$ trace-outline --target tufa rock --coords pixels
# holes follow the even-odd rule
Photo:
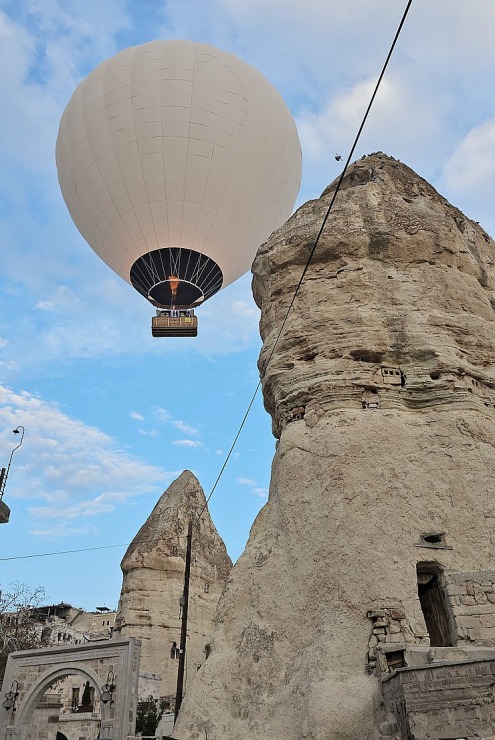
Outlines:
[[[406,166],[380,153],[354,163],[349,169],[283,333],[268,364],[278,333],[336,185],[330,185],[318,200],[307,202],[260,249],[253,266],[255,298],[261,309],[262,349],[260,359],[265,403],[279,441],[273,464],[269,500],[253,525],[247,545],[220,599],[213,641],[214,650],[184,701],[174,736],[184,740],[208,737],[242,740],[379,740],[380,726],[387,721],[378,676],[403,665],[404,650],[418,650],[418,660],[425,660],[431,636],[417,593],[432,583],[446,590],[448,621],[443,626],[451,644],[493,644],[495,627],[479,626],[458,599],[467,579],[495,584],[493,480],[495,476],[495,245],[491,238]],[[475,608],[478,616],[493,611],[491,602]]]
[[[140,672],[140,696],[149,696],[153,683],[152,678],[158,676],[161,680],[156,695],[170,698],[175,695],[180,637],[179,601],[182,597],[188,524],[191,517],[195,520],[206,505],[204,493],[196,477],[189,471],[184,471],[161,496],[151,514],[130,545],[122,561],[123,582],[114,633],[142,640]],[[206,507],[198,524],[193,527],[187,651],[189,682],[208,656],[214,615],[218,600],[232,565],[224,544],[212,522]]]

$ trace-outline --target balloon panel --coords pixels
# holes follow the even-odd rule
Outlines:
[[[259,72],[236,57],[208,45],[186,41],[158,41],[127,49],[100,65],[78,86],[62,117],[57,143],[57,164],[62,192],[75,224],[98,255],[129,283],[146,263],[158,282],[167,282],[165,263],[178,258],[175,250],[184,250],[181,266],[194,254],[203,254],[217,266],[224,287],[249,269],[258,246],[290,216],[298,192],[301,174],[301,152],[294,120],[277,91]],[[167,259],[142,261],[149,253],[164,254],[169,250]],[[164,274],[159,274],[150,266],[162,264]]]

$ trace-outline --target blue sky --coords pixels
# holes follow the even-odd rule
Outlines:
[[[10,524],[0,527],[0,557],[129,543],[161,493],[185,467],[194,471],[208,494],[257,383],[258,311],[252,299],[249,274],[211,300],[199,313],[200,329],[198,340],[152,340],[148,304],[108,269],[87,246],[70,219],[58,187],[53,154],[60,116],[77,83],[104,59],[126,47],[157,38],[185,38],[207,42],[238,55],[261,70],[279,90],[295,116],[303,148],[303,180],[299,203],[317,196],[340,173],[334,154],[347,155],[406,3],[395,0],[183,0],[177,1],[137,0],[0,0],[0,164],[0,464],[5,466],[16,439],[11,430],[20,423],[27,429],[24,444],[15,455],[5,499],[12,511]],[[355,156],[381,150],[407,163],[494,236],[493,206],[495,174],[495,4],[479,0],[414,0],[410,14]],[[269,419],[258,397],[233,456],[211,501],[211,513],[234,561],[242,551],[255,515],[267,498],[274,444]],[[120,562],[124,547],[82,553],[0,562],[0,587],[16,579],[46,589],[47,601],[65,601],[90,609],[97,605],[116,606],[121,584]]]

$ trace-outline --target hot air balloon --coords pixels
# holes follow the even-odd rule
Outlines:
[[[181,40],[155,41],[126,49],[98,66],[76,89],[63,114],[57,139],[56,158],[60,185],[66,205],[79,231],[100,258],[158,309],[152,321],[153,336],[195,336],[198,328],[194,309],[249,270],[258,247],[292,212],[301,181],[301,151],[295,123],[281,96],[259,71],[232,55],[207,44]]]

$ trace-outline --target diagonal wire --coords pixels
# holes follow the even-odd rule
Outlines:
[[[287,321],[313,257],[339,191],[373,104],[404,24],[413,0],[408,0],[408,2],[390,48],[366,110],[332,197],[295,290],[288,308],[264,368],[260,373],[260,378],[225,460],[202,509],[197,518],[199,520],[204,512],[219,482],[236,445],[238,439],[244,426],[262,382],[267,372],[271,359],[284,331]]]

